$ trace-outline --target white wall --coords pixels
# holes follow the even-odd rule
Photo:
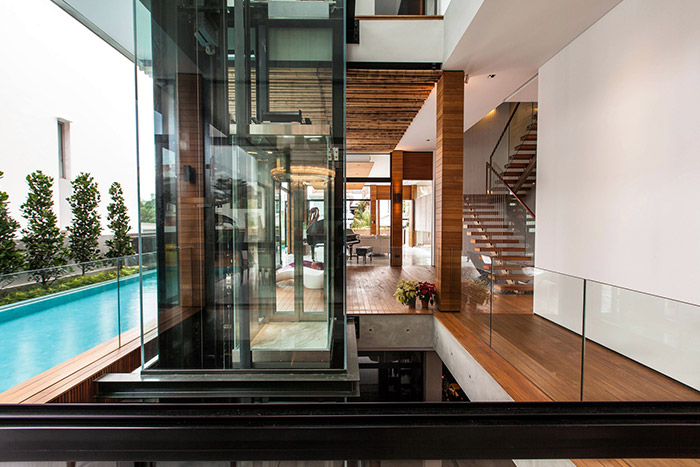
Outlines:
[[[700,220],[696,207],[700,199],[695,180],[700,172],[696,133],[700,127],[700,27],[700,2],[688,0],[661,3],[655,0],[625,0],[545,64],[539,71],[539,104],[536,265],[542,268],[700,305],[700,244],[697,240]],[[589,282],[587,301],[587,336],[595,341],[700,390],[700,339],[700,308]],[[535,312],[571,329],[576,320],[549,312],[545,281],[535,280]],[[576,290],[567,291],[555,277],[546,283],[569,295],[553,297],[563,303],[576,303]]]
[[[111,182],[120,181],[125,191],[125,196],[134,229],[137,213],[135,139],[134,64],[49,0],[28,0],[21,2],[0,2],[0,58],[4,71],[0,77],[0,137],[3,142],[0,158],[0,169],[6,173],[0,185],[10,196],[11,214],[24,225],[18,209],[26,197],[27,190],[25,178],[28,173],[40,169],[55,178],[55,203],[57,214],[62,203],[59,221],[62,227],[70,224],[70,214],[65,201],[59,202],[57,118],[70,121],[70,177],[74,178],[82,171],[90,172],[98,182],[103,201],[100,207],[104,225],[109,198],[108,189]],[[70,195],[69,186],[64,181],[60,198]],[[143,148],[152,154],[144,159],[152,162],[153,144]],[[140,79],[149,84],[150,78],[141,75]],[[145,84],[144,91],[151,87]]]
[[[660,3],[654,0],[625,0],[542,67],[539,74],[539,121],[537,203],[537,265],[544,268],[685,301],[700,304],[700,243],[697,238],[700,222],[696,207],[700,199],[696,185],[700,167],[697,138],[700,127],[700,31],[696,23],[700,15],[700,2],[689,0]]]
[[[443,41],[443,20],[360,20],[360,44],[347,44],[347,61],[352,62],[371,62],[375,61],[390,62],[434,62],[438,63],[442,61]]]

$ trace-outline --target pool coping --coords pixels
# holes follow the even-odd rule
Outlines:
[[[41,302],[46,302],[64,297],[73,294],[82,294],[97,288],[110,286],[118,282],[121,284],[134,281],[142,276],[141,274],[134,274],[121,278],[116,278],[64,291],[46,295],[6,305],[0,306],[0,323],[10,321],[26,315],[21,314],[16,316],[9,316],[4,314],[19,310],[20,307],[35,305]],[[154,270],[142,274],[144,276],[156,273],[158,271]],[[29,311],[25,314],[30,314],[34,312]],[[74,300],[81,298],[77,296]]]

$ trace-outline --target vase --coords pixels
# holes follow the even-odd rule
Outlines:
[[[407,304],[409,308],[415,308],[416,306],[416,298],[412,298],[414,299],[408,301]]]
[[[421,299],[421,302],[422,308],[427,309],[429,306],[429,300],[427,299]]]

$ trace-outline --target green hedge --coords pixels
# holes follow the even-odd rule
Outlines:
[[[115,270],[96,274],[88,276],[81,276],[73,278],[58,280],[48,287],[36,286],[29,289],[12,292],[8,293],[0,298],[0,306],[6,305],[26,300],[33,299],[90,285],[115,279],[117,278],[117,271]],[[120,277],[124,277],[137,274],[140,268],[137,265],[132,267],[123,267],[120,273]]]

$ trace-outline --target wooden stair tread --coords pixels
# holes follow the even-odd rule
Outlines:
[[[511,271],[522,270],[523,267],[529,267],[526,265],[493,265],[485,264],[484,269],[491,271]]]
[[[487,218],[482,218],[484,217],[480,218],[463,218],[464,223],[465,222],[472,222],[489,224],[498,223],[504,223],[505,221],[503,217]]]
[[[466,223],[465,228],[474,229],[482,229],[486,230],[491,229],[491,230],[498,229],[506,229],[510,227],[507,225],[491,225],[471,224],[467,224]]]
[[[463,210],[463,214],[465,215],[476,216],[484,216],[488,215],[490,216],[494,215],[498,215],[498,212],[494,211],[477,211]]]
[[[531,276],[523,274],[489,274],[489,278],[496,280],[507,280],[528,281],[535,279]]]
[[[497,253],[504,252],[523,253],[527,250],[525,248],[517,247],[476,247],[474,250],[477,252],[493,252]]]
[[[508,255],[509,256],[502,255],[501,254],[500,259],[504,261],[517,261],[519,262],[532,261],[532,257],[528,256],[518,256],[512,255],[514,256]]]
[[[502,291],[533,291],[534,287],[534,284],[494,284],[493,286],[495,290]]]
[[[537,145],[533,144],[522,144],[515,146],[515,150],[518,151],[536,151],[537,149]]]
[[[486,237],[491,238],[489,237],[506,236],[513,236],[514,232],[491,233],[473,232],[467,232],[468,237],[469,236],[479,236]]]
[[[531,159],[536,156],[536,153],[517,153],[513,155],[510,157],[513,159],[525,160],[523,159]]]
[[[486,239],[478,240],[474,239],[469,241],[473,244],[518,244],[522,242],[520,240],[510,239]]]
[[[520,138],[521,141],[536,141],[537,139],[537,135],[532,133],[525,135]]]
[[[507,226],[494,226],[474,225],[465,225],[464,228],[467,229],[476,229],[491,230],[495,230],[506,229],[509,227]],[[490,232],[497,235],[498,233],[494,232]]]

